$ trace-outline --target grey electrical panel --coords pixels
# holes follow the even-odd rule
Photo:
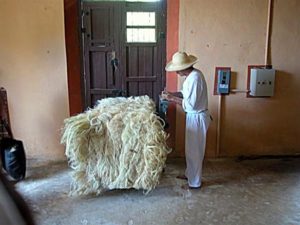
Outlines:
[[[262,97],[274,96],[275,74],[275,69],[256,68],[252,68],[251,70],[250,77],[250,94],[251,96]]]

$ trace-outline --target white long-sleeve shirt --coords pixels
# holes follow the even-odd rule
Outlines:
[[[184,82],[183,85],[181,92],[183,96],[182,106],[185,112],[190,113],[198,113],[200,112],[208,109],[208,104],[207,87],[206,82],[204,76],[200,70],[196,69],[194,69],[187,77]]]

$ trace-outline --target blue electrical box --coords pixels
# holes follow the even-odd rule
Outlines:
[[[230,69],[219,69],[217,75],[218,75],[217,84],[217,93],[220,94],[229,94],[230,90],[230,81],[231,73]]]

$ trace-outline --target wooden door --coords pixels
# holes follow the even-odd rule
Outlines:
[[[120,57],[119,37],[118,33],[121,29],[120,24],[121,13],[120,12],[120,4],[116,3],[102,2],[83,2],[82,27],[83,34],[82,38],[83,42],[83,61],[84,69],[85,105],[86,107],[91,106],[99,99],[116,95],[117,91],[122,90],[122,81],[116,60]]]
[[[132,96],[149,95],[158,105],[158,96],[165,86],[165,50],[166,10],[165,1],[161,0],[156,2],[133,2],[119,1],[105,2],[101,1],[91,2],[82,1],[82,29],[83,57],[85,88],[85,107],[92,107],[97,100],[107,97],[120,96]]]

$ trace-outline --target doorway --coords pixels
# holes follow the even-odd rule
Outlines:
[[[128,0],[126,1],[81,1],[81,29],[82,33],[81,37],[84,90],[84,108],[91,107],[99,100],[107,97],[126,96],[124,97],[147,95],[153,99],[158,105],[158,96],[164,88],[166,83],[164,66],[166,62],[166,1],[162,0],[158,1],[149,1],[145,2]]]

